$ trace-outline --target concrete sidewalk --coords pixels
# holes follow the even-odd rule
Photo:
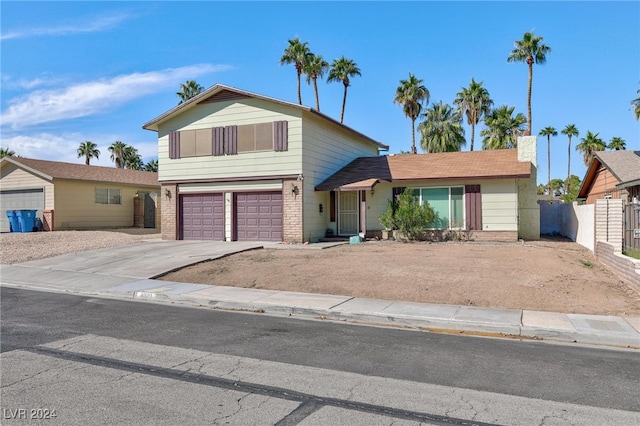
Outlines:
[[[390,326],[414,327],[446,332],[467,333],[625,347],[640,348],[640,318],[557,313],[510,309],[498,309],[367,299],[341,296],[253,289],[160,281],[149,279],[177,268],[243,251],[273,245],[243,243],[177,242],[160,241],[115,248],[94,250],[13,265],[0,265],[0,284],[5,286],[97,296],[177,303],[221,309],[249,311],[269,314],[344,321]]]

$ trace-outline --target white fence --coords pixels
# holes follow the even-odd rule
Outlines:
[[[595,205],[577,205],[577,203],[564,203],[556,201],[539,201],[541,221],[540,230],[541,235],[559,235],[567,237],[592,251],[595,251]]]

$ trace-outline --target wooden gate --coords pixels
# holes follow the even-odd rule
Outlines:
[[[632,249],[636,250],[640,250],[640,204],[626,204],[623,211],[624,223],[624,228],[623,249],[628,250]]]

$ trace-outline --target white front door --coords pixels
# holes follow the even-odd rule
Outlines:
[[[338,219],[338,235],[342,235],[346,236],[358,234],[359,224],[358,191],[339,191],[338,212],[339,212]]]

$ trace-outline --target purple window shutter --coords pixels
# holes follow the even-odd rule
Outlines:
[[[224,152],[229,155],[237,155],[237,126],[226,126],[224,129]]]
[[[275,121],[274,124],[274,151],[288,151],[288,121]]]
[[[169,159],[176,159],[180,157],[179,149],[180,139],[180,133],[177,131],[169,131]]]
[[[482,230],[481,196],[480,185],[465,185],[465,209],[467,229],[472,230]]]
[[[224,155],[224,127],[216,127],[212,129],[213,151],[213,156],[219,156]]]
[[[401,194],[404,193],[404,192],[406,188],[404,187],[395,187],[393,188],[392,189],[393,199],[398,199]]]

